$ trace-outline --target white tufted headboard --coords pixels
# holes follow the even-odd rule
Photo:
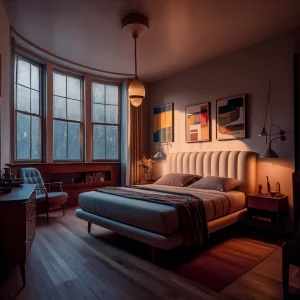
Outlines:
[[[196,174],[202,176],[215,176],[235,178],[242,182],[244,184],[239,189],[245,193],[254,193],[256,188],[256,154],[248,151],[214,151],[210,152],[192,152],[170,153],[167,158],[167,173],[181,173]]]

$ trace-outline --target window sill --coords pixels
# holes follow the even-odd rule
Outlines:
[[[24,166],[29,166],[50,165],[87,165],[106,164],[121,164],[121,162],[119,161],[103,161],[85,162],[72,162],[65,161],[61,162],[46,163],[38,162],[16,162],[9,164],[4,164],[9,167]]]

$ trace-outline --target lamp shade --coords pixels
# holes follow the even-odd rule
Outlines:
[[[259,136],[267,136],[267,132],[266,131],[264,126],[262,132],[259,133]]]
[[[162,159],[164,157],[162,153],[159,151],[154,155],[154,159]]]
[[[140,106],[142,102],[145,97],[145,89],[143,83],[137,78],[139,77],[135,77],[131,82],[128,88],[128,96],[130,100],[132,105],[136,107]]]
[[[270,145],[269,147],[265,152],[261,153],[259,157],[262,158],[278,158],[278,155],[271,147]]]

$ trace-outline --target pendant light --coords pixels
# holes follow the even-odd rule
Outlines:
[[[139,14],[129,14],[123,18],[122,23],[122,30],[127,34],[134,38],[135,54],[135,77],[131,82],[128,88],[128,96],[132,105],[136,107],[141,106],[142,102],[145,97],[145,88],[143,84],[139,79],[137,75],[137,55],[136,46],[137,38],[148,31],[149,27],[148,23],[148,19],[144,16]]]
[[[268,95],[267,100],[265,105],[265,109],[263,117],[263,123],[262,121],[263,126],[262,130],[259,134],[260,137],[266,137],[266,143],[268,144],[268,148],[265,152],[261,153],[259,157],[262,158],[278,158],[278,154],[272,149],[272,144],[274,140],[279,139],[282,141],[285,141],[285,132],[278,126],[274,124],[273,125],[272,118],[271,103],[270,99],[271,91],[271,81],[269,81],[268,90]],[[275,126],[278,130],[279,131],[274,134],[273,132],[272,134],[272,130]],[[268,128],[268,118],[270,119],[269,124],[270,122],[269,129],[269,133],[267,132]]]

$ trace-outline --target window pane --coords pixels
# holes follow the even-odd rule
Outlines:
[[[100,104],[93,104],[93,122],[104,123],[104,105]]]
[[[118,88],[119,87],[115,86],[106,85],[106,104],[118,105]]]
[[[67,76],[56,73],[53,73],[53,91],[54,95],[65,97],[66,97],[66,77]]]
[[[105,86],[102,84],[97,83],[93,82],[92,85],[92,101],[95,103],[100,103],[104,104],[104,90]]]
[[[106,159],[118,159],[118,127],[116,126],[106,126]]]
[[[80,80],[75,78],[69,77],[67,77],[67,97],[70,98],[81,100],[80,84]]]
[[[106,105],[106,118],[105,123],[112,124],[117,124],[118,122],[118,106],[116,106]]]
[[[66,119],[66,98],[58,97],[54,96],[53,99],[53,116],[56,118],[61,118]]]
[[[17,113],[17,159],[30,159],[30,116],[22,114],[23,113]]]
[[[54,126],[53,131],[53,159],[57,160],[66,159],[67,149],[67,122],[54,120],[53,122]]]
[[[93,128],[93,159],[105,159],[105,126],[103,125],[94,125]]]
[[[67,158],[69,159],[73,159],[80,160],[81,158],[80,138],[80,124],[76,123],[73,123],[69,122],[68,125],[68,153]]]
[[[19,85],[17,85],[17,109],[20,110],[28,112],[30,112],[30,89]]]
[[[17,62],[17,83],[18,83],[25,86],[30,87],[30,64],[24,60],[18,59]]]
[[[32,90],[31,91],[31,112],[35,114],[39,114],[40,112],[39,103],[40,105],[39,96],[39,92]]]
[[[38,117],[36,117],[32,116],[31,119],[32,124],[31,125],[31,133],[32,139],[31,137],[32,143],[31,156],[32,159],[40,159],[41,157],[41,119]]]
[[[37,66],[31,65],[31,88],[37,90],[39,90],[39,68]]]
[[[75,120],[80,121],[81,119],[81,101],[73,100],[68,99],[67,102],[67,119],[70,120]]]

